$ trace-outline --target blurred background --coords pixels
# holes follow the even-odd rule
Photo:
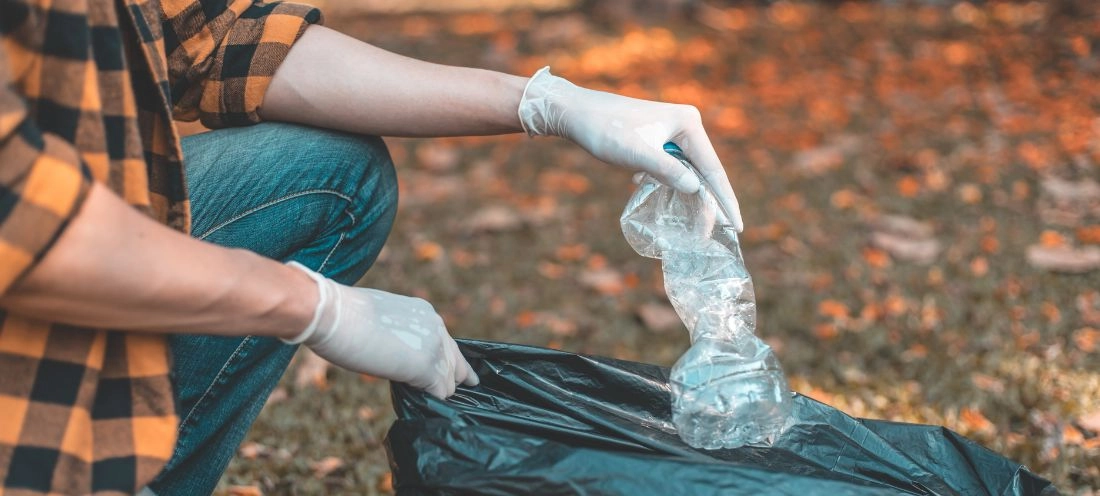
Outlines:
[[[776,349],[795,390],[855,416],[944,425],[1028,466],[1069,494],[1096,494],[1100,484],[1100,44],[1100,7],[1090,1],[1022,2],[754,2],[670,0],[311,0],[325,9],[328,26],[392,51],[440,63],[479,66],[528,76],[543,65],[583,86],[698,106],[738,193],[747,226],[741,241],[757,290],[760,335]],[[379,261],[360,285],[424,297],[435,304],[454,336],[523,343],[671,366],[688,345],[688,335],[665,299],[658,262],[635,255],[620,235],[618,217],[633,188],[628,173],[600,164],[567,142],[516,137],[423,140],[387,139],[402,181],[397,225]],[[300,353],[218,488],[221,494],[389,494],[393,485],[382,441],[392,417],[387,382],[329,367],[308,353]]]

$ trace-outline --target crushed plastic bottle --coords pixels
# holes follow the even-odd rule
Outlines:
[[[704,185],[697,194],[684,194],[662,184],[646,174],[621,215],[621,227],[627,240],[639,255],[662,260],[666,292],[674,308],[690,332],[692,345],[671,369],[672,417],[680,437],[690,446],[703,449],[733,448],[749,444],[770,443],[789,425],[792,400],[781,365],[768,345],[755,336],[755,300],[751,278],[744,265],[736,232]],[[677,146],[669,142],[664,149],[694,171]]]

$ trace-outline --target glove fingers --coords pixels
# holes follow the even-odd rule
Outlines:
[[[447,350],[450,355],[453,374],[453,381],[455,384],[464,383],[467,379],[470,368],[469,367],[453,339],[448,338]]]
[[[446,399],[450,394],[447,392],[445,384],[440,382],[436,382],[424,390],[433,396],[434,396],[440,399]]]
[[[637,165],[654,176],[659,181],[683,193],[692,194],[698,191],[700,183],[697,175],[676,159],[662,150],[646,147],[643,156],[638,157]]]
[[[719,206],[738,232],[742,231],[744,226],[739,205],[732,186],[717,154],[705,133],[686,135],[681,146],[690,162],[695,165],[703,179],[714,195]]]
[[[478,386],[480,383],[480,378],[469,363],[464,361],[466,364],[467,371],[467,375],[465,379],[462,383],[465,385],[473,387],[474,386]]]

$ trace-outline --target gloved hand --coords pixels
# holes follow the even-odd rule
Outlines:
[[[713,193],[720,207],[739,232],[744,228],[737,200],[720,161],[702,125],[698,110],[691,106],[641,100],[579,87],[562,78],[550,74],[548,68],[543,68],[533,75],[525,90],[518,110],[521,123],[530,136],[552,135],[567,138],[581,146],[598,159],[633,170],[650,173],[660,181],[684,193],[695,193],[699,188],[699,178],[677,160],[663,151],[663,145],[668,142],[677,144]]]
[[[283,341],[289,344],[303,344],[328,361],[351,370],[405,383],[424,390],[437,397],[444,398],[453,394],[458,383],[473,386],[479,384],[479,378],[461,354],[455,342],[448,333],[441,318],[430,304],[422,299],[402,296],[377,290],[341,285],[295,262],[287,264],[303,271],[317,282],[320,293],[317,307],[311,324],[293,339]]]

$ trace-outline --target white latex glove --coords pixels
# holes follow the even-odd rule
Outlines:
[[[284,341],[290,344],[303,344],[328,361],[351,370],[409,384],[440,398],[451,396],[459,383],[474,386],[479,383],[479,378],[461,354],[455,342],[448,333],[441,318],[427,301],[371,289],[341,285],[295,262],[287,264],[303,271],[317,282],[320,293],[317,307],[311,324],[295,338]]]
[[[551,75],[547,66],[534,74],[526,86],[518,111],[521,123],[530,136],[555,135],[573,141],[597,158],[611,164],[649,173],[663,183],[685,193],[695,193],[699,188],[699,178],[706,182],[726,216],[739,232],[744,228],[738,203],[723,167],[703,127],[698,110],[692,106],[672,104],[636,99],[610,93],[581,88],[562,78]],[[677,144],[697,170],[699,177],[663,150],[663,145],[669,142]]]

